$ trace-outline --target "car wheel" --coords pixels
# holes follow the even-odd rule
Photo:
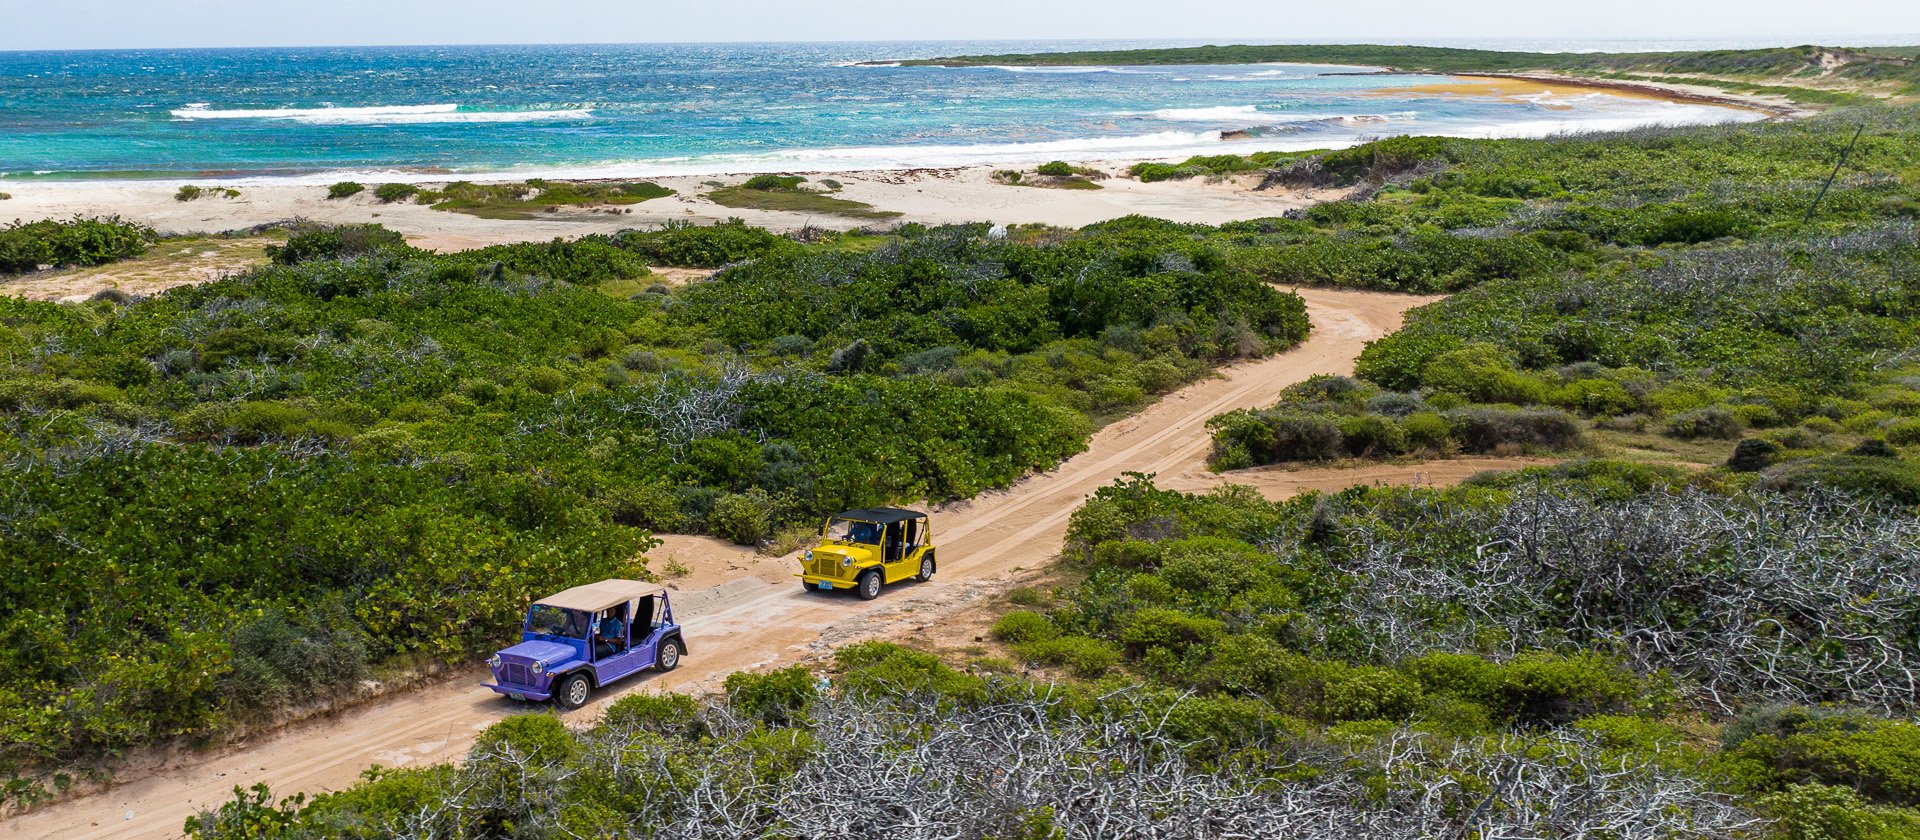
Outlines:
[[[921,562],[917,579],[922,582],[929,581],[933,576],[936,569],[934,560],[932,556],[926,556]]]
[[[676,639],[663,641],[657,654],[656,661],[656,669],[662,672],[674,670],[679,663],[682,653],[680,642]]]
[[[882,584],[882,576],[878,570],[869,570],[860,577],[858,585],[859,596],[864,600],[873,600],[879,596]]]
[[[555,702],[563,708],[570,710],[581,708],[590,698],[592,691],[592,682],[585,673],[577,672],[562,679],[554,695]]]

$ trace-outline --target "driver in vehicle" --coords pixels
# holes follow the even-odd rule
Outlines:
[[[609,656],[626,648],[624,626],[617,614],[609,610],[596,624],[595,630],[598,637],[596,648],[601,656]]]
[[[874,545],[880,543],[880,528],[877,524],[866,522],[853,522],[849,530],[848,540],[853,543],[865,545]]]

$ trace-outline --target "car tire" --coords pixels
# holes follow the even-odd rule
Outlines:
[[[554,702],[563,709],[574,710],[586,705],[592,695],[592,681],[585,672],[575,672],[560,679],[553,696]]]
[[[923,558],[916,579],[922,582],[931,580],[936,571],[936,564],[933,556],[930,554]]]
[[[869,570],[860,576],[856,589],[862,600],[873,600],[879,596],[883,583],[881,573],[877,570]]]
[[[683,652],[680,642],[677,638],[663,641],[656,655],[656,669],[661,672],[673,671],[678,665]]]

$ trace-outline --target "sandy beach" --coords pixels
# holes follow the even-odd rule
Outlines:
[[[670,221],[711,222],[736,217],[774,230],[793,230],[808,226],[839,229],[892,224],[828,215],[724,207],[705,198],[713,183],[738,184],[743,176],[689,176],[651,179],[677,194],[620,208],[623,212],[564,210],[536,220],[487,219],[410,203],[381,203],[368,191],[349,198],[329,200],[324,186],[287,184],[238,185],[239,198],[207,197],[188,202],[174,200],[180,181],[89,183],[81,182],[8,184],[12,198],[0,202],[0,218],[29,220],[113,214],[174,234],[229,232],[298,218],[337,223],[377,222],[399,231],[420,247],[448,250],[652,226]],[[835,196],[868,203],[878,210],[901,213],[896,222],[944,223],[989,221],[1000,224],[1042,223],[1074,228],[1135,213],[1177,221],[1213,224],[1275,215],[1328,198],[1322,191],[1254,191],[1251,177],[1211,183],[1200,179],[1144,183],[1123,177],[1107,178],[1099,190],[1072,190],[1008,185],[993,181],[990,167],[883,171],[805,173],[815,182],[828,178],[845,185]],[[1124,171],[1124,163],[1093,164],[1118,175]]]

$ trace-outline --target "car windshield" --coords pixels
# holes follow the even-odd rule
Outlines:
[[[870,545],[879,544],[881,527],[875,523],[856,520],[836,518],[831,519],[824,535],[826,540]]]
[[[585,640],[587,627],[587,615],[583,613],[547,605],[536,604],[530,610],[527,623],[527,630],[535,634]]]

